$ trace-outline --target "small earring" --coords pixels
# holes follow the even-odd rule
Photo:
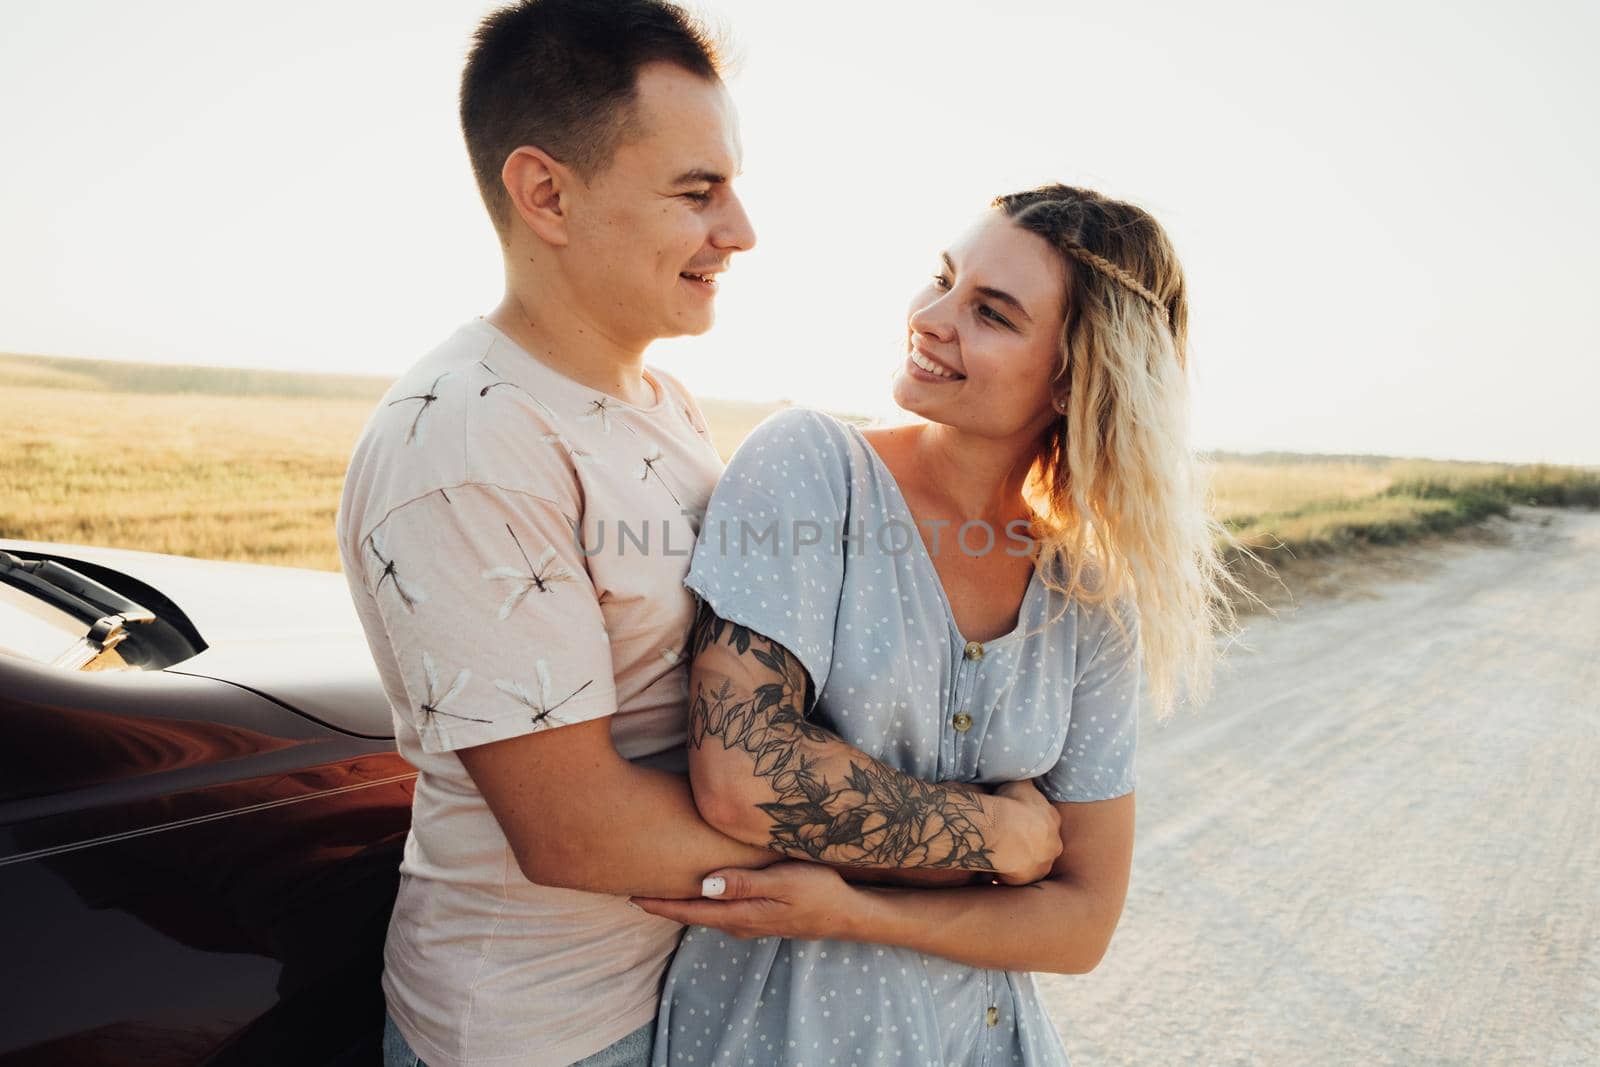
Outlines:
[[[1053,407],[1059,413],[1064,415],[1068,413],[1068,405],[1070,394],[1066,397],[1058,397],[1053,400]]]

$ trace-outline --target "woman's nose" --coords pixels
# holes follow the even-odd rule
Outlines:
[[[913,308],[909,321],[910,328],[915,333],[930,336],[942,341],[951,340],[954,332],[953,318],[949,313],[948,304],[941,294],[934,294],[934,299],[921,302],[921,306]]]

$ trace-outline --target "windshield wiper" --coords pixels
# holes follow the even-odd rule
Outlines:
[[[124,641],[129,635],[125,625],[153,623],[158,618],[152,611],[98,582],[53,560],[24,558],[0,550],[0,581],[30,593],[89,625],[88,632],[52,662],[53,667],[77,670]]]

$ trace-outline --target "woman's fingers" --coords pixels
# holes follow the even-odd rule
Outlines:
[[[758,898],[786,901],[795,900],[803,894],[808,883],[814,883],[822,870],[817,865],[803,862],[781,862],[762,869],[730,868],[714,871],[702,881],[702,896],[722,901],[728,901]]]
[[[716,925],[716,920],[727,914],[725,906],[705,901],[634,897],[629,901],[644,911],[688,925]]]
[[[744,901],[682,900],[647,898],[631,898],[631,902],[645,911],[683,924],[716,928],[741,939],[768,936],[795,936],[783,914],[774,914],[773,902],[758,898]]]
[[[760,870],[724,869],[707,876],[707,889],[721,889],[719,894],[697,900],[676,900],[635,897],[630,901],[646,911],[687,925],[710,926],[743,937],[778,936],[811,939],[842,936],[847,930],[847,906],[852,892],[834,870],[803,862],[788,862]]]

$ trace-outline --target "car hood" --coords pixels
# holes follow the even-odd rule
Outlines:
[[[128,550],[6,540],[0,546],[47,554],[69,564],[75,559],[106,567],[142,581],[171,599],[186,615],[209,647],[198,655],[168,668],[169,672],[209,677],[247,687],[335,728],[367,737],[392,737],[393,731],[390,709],[344,579],[340,573],[197,559]]]

